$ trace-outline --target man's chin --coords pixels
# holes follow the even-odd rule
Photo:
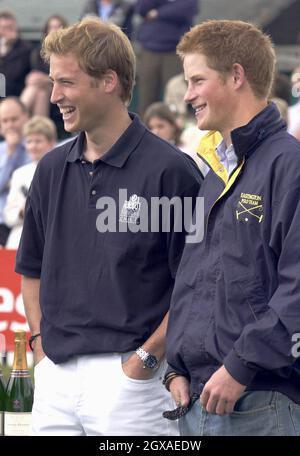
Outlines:
[[[209,130],[211,129],[207,126],[209,125],[203,122],[199,122],[198,124],[197,122],[197,126],[199,130],[204,131]]]
[[[64,123],[64,128],[66,132],[73,133],[79,130],[78,129],[78,127],[77,129],[75,125],[67,124],[69,123]]]
[[[199,130],[204,131],[210,131],[215,130],[215,126],[213,122],[207,121],[206,120],[202,120],[202,121],[197,122],[197,126]]]

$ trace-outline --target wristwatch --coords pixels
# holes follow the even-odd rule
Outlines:
[[[143,362],[144,366],[143,367],[148,369],[155,370],[158,368],[159,364],[157,358],[144,350],[142,347],[139,347],[135,352],[140,358]]]

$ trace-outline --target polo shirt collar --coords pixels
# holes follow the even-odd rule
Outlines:
[[[132,152],[135,150],[146,130],[144,126],[137,115],[129,112],[132,122],[129,126],[117,141],[99,160],[109,165],[122,168]],[[82,160],[82,154],[85,137],[85,133],[81,131],[75,140],[70,150],[67,160],[69,162],[74,162],[78,160]]]

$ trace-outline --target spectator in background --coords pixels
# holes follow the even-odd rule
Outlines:
[[[292,87],[292,93],[294,97],[298,98],[297,103],[290,107],[288,111],[288,129],[289,133],[296,137],[298,139],[300,139],[300,102],[299,98],[300,94],[300,65],[294,69],[291,77]]]
[[[81,18],[88,15],[94,15],[100,17],[102,20],[110,22],[115,24],[122,28],[124,32],[129,38],[131,35],[132,27],[131,20],[133,15],[134,9],[135,4],[137,0],[87,0],[82,13]]]
[[[150,105],[145,112],[144,117],[144,122],[149,129],[151,131],[156,135],[165,140],[179,147],[180,147],[180,140],[181,130],[177,122],[175,114],[171,111],[167,105],[162,102],[157,102]]]
[[[286,74],[280,73],[277,72],[274,78],[273,87],[272,86],[271,96],[275,98],[280,98],[284,100],[288,105],[291,103],[291,83],[290,79]]]
[[[278,97],[274,97],[269,100],[272,101],[276,104],[276,105],[280,113],[282,118],[288,126],[288,106],[287,102],[283,99]]]
[[[188,105],[184,101],[184,97],[187,90],[187,83],[184,77],[184,72],[176,75],[171,78],[167,83],[164,89],[164,102],[168,105],[172,112],[176,113],[178,115],[182,118],[186,118],[188,115]]]
[[[8,12],[0,12],[0,72],[5,76],[6,84],[6,96],[19,96],[24,87],[26,75],[29,73],[31,68],[30,63],[30,54],[31,50],[27,43],[21,40],[18,33],[18,27],[16,18],[12,13],[7,11]]]
[[[291,101],[291,85],[290,78],[286,75],[282,73],[276,72],[274,79],[270,96],[270,101],[273,101],[276,105],[283,119],[286,123],[288,128],[288,121],[289,123],[288,114],[288,106]]]
[[[179,59],[176,54],[176,46],[181,36],[191,27],[194,17],[198,11],[198,0],[138,0],[135,10],[136,13],[143,17],[143,21],[138,32],[137,39],[141,45],[139,60],[138,77],[139,91],[138,112],[143,115],[147,107],[151,104],[162,99],[164,87],[171,77],[182,71]]]
[[[145,112],[143,120],[149,130],[161,138],[175,145],[192,158],[197,165],[203,177],[206,175],[209,169],[197,153],[201,138],[208,132],[199,130],[196,125],[191,124],[186,126],[186,128],[181,128],[182,117],[181,120],[164,102],[157,102],[150,105]]]
[[[1,133],[5,140],[0,143],[0,246],[5,246],[10,229],[4,222],[4,215],[3,213],[9,190],[10,181],[13,171],[25,164],[30,160],[26,152],[23,140],[23,128],[25,123],[28,119],[27,109],[17,97],[9,97],[0,103],[0,119]]]
[[[26,76],[26,86],[21,95],[21,101],[25,104],[32,115],[49,116],[50,98],[52,85],[48,75],[49,71],[49,67],[42,59],[40,55],[41,44],[31,52],[31,63],[32,71]],[[67,26],[67,21],[62,16],[54,15],[49,17],[44,27],[42,38],[42,41],[50,32]]]
[[[32,162],[25,165],[15,170],[12,176],[11,183],[6,205],[4,211],[4,219],[6,223],[11,229],[5,248],[13,249],[17,249],[22,232],[25,204],[28,192],[36,167],[40,159],[49,151],[54,147],[57,137],[56,127],[52,120],[41,116],[35,116],[28,121],[24,126],[23,135],[25,140],[26,150]]]

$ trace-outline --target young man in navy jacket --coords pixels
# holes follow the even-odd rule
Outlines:
[[[187,407],[190,394],[200,395],[189,413],[180,419],[182,435],[294,435],[300,432],[300,362],[299,358],[300,318],[299,306],[300,294],[300,261],[298,251],[300,243],[300,171],[300,143],[289,135],[277,109],[268,99],[274,75],[275,55],[270,39],[254,26],[240,21],[208,21],[195,27],[182,38],[177,50],[182,59],[188,86],[185,101],[193,106],[199,129],[220,131],[223,139],[215,148],[210,145],[215,135],[212,131],[204,139],[200,150],[210,168],[200,192],[204,199],[205,213],[204,222],[205,232],[203,241],[195,245],[186,245],[177,275],[172,299],[167,338],[167,356],[169,367],[165,381],[177,403]]]

